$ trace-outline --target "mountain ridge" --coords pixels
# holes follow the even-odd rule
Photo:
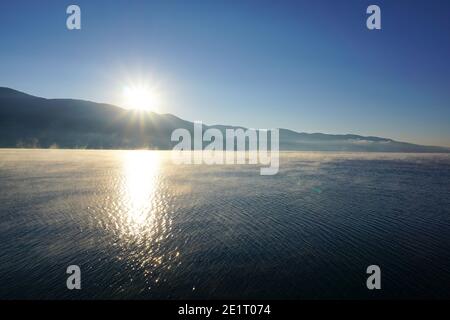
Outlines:
[[[170,141],[171,133],[178,128],[185,128],[193,134],[193,123],[170,113],[162,114],[146,111],[127,110],[117,106],[110,104],[77,99],[49,99],[35,96],[6,87],[0,87],[0,147],[38,147],[47,148],[51,147],[101,149],[171,149],[177,142]],[[280,150],[313,151],[342,151],[381,152],[439,152],[450,153],[450,148],[434,146],[426,146],[396,141],[392,139],[372,136],[364,136],[353,134],[333,134],[297,132],[293,130],[280,128]],[[217,128],[223,132],[227,129],[246,128],[241,126],[219,125],[203,125],[205,129],[210,128]]]

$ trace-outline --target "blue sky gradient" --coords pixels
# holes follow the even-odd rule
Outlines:
[[[262,0],[222,1],[214,0],[206,1],[72,1],[0,1],[0,85],[50,98],[68,97],[120,104],[123,87],[130,81],[146,80],[160,88],[162,99],[158,112],[172,113],[188,120],[200,120],[208,124],[230,124],[261,128],[282,127],[304,132],[349,133],[387,137],[414,143],[450,146],[450,19],[450,1],[441,0],[421,1],[398,0],[394,1],[266,1]],[[369,31],[366,27],[366,7],[371,4],[380,5],[382,12],[382,31]],[[66,30],[66,7],[77,3],[82,9],[82,31]]]

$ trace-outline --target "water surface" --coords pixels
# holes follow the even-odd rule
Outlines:
[[[259,167],[251,165],[173,165],[169,152],[157,151],[20,150],[0,150],[0,298],[59,298],[107,299],[252,298],[316,299],[323,298],[450,298],[450,156],[436,154],[290,153],[282,153],[279,174],[274,176],[259,176]],[[373,263],[382,268],[382,290],[375,292],[366,290],[366,267]],[[72,264],[80,265],[82,272],[82,291],[66,290],[66,267]]]

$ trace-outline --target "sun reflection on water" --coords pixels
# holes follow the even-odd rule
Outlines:
[[[146,277],[145,283],[151,287],[150,283],[154,284],[165,280],[163,270],[169,270],[176,265],[179,255],[178,247],[171,245],[169,240],[173,238],[172,225],[171,191],[165,180],[163,170],[163,160],[161,154],[156,151],[128,151],[121,154],[122,168],[118,191],[119,199],[117,209],[110,216],[109,224],[114,233],[118,232],[117,245],[120,249],[118,259],[127,263],[128,267],[134,270],[138,269],[142,270],[142,275]]]
[[[132,234],[136,236],[154,229],[154,225],[157,213],[158,187],[160,163],[160,159],[157,152],[143,151],[134,151],[125,153],[124,160],[124,203],[126,206],[125,218],[128,229]]]

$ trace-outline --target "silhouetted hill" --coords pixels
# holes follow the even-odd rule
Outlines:
[[[47,99],[33,96],[8,88],[0,88],[0,147],[43,147],[106,149],[131,149],[140,148],[163,149],[171,149],[175,143],[170,141],[171,133],[178,128],[185,128],[193,134],[193,123],[179,118],[170,114],[161,114],[128,110],[112,105],[72,99]],[[300,133],[285,129],[280,129],[280,150],[344,151],[414,152],[450,152],[449,148],[414,145],[377,137],[365,137],[357,135],[332,135],[320,133]],[[223,132],[228,128],[239,128],[223,125],[204,126],[217,128]]]

